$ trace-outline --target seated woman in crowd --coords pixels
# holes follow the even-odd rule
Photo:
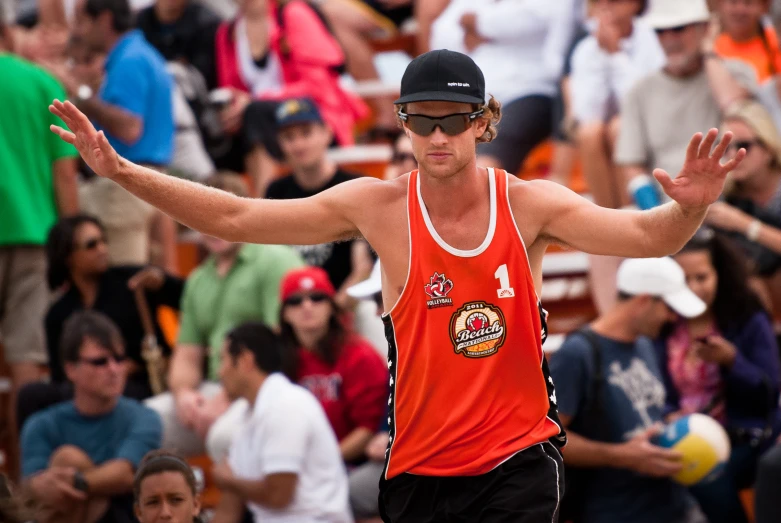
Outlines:
[[[677,321],[657,342],[657,350],[665,382],[669,419],[696,412],[707,414],[723,424],[731,437],[732,453],[723,475],[712,482],[690,488],[711,523],[739,523],[747,521],[738,496],[739,491],[753,484],[757,462],[760,456],[773,442],[781,426],[781,413],[778,406],[779,380],[779,352],[770,317],[749,287],[745,261],[726,239],[704,227],[674,258],[684,270],[689,287],[707,306],[706,312],[698,318]]]
[[[144,289],[156,338],[164,353],[170,353],[170,348],[157,321],[157,308],[164,305],[178,310],[184,281],[167,274],[159,267],[109,267],[105,230],[96,218],[84,214],[62,219],[51,229],[46,246],[48,261],[48,284],[53,291],[60,291],[60,295],[51,306],[45,319],[51,379],[56,385],[66,381],[58,348],[63,325],[72,312],[84,309],[91,309],[104,313],[117,324],[123,337],[130,365],[126,395],[138,399],[148,398],[151,394],[147,365],[141,353],[145,332],[134,292],[139,288]]]
[[[414,155],[411,142],[408,136],[403,133],[399,133],[393,143],[391,160],[386,168],[384,175],[384,180],[391,180],[418,168],[417,160]]]
[[[770,19],[766,17],[771,0],[715,0],[715,6],[721,30],[721,33],[715,41],[714,50],[719,56],[745,61],[753,67],[761,84],[781,71],[781,51],[777,35]]]
[[[747,152],[746,158],[730,175],[730,182],[725,190],[725,200],[711,205],[705,222],[722,232],[735,242],[749,259],[751,274],[765,279],[765,285],[755,287],[769,306],[771,302],[777,307],[781,302],[781,274],[778,270],[781,266],[781,137],[770,116],[763,106],[756,102],[746,102],[730,110],[724,118],[723,130],[735,134],[731,149],[734,154],[740,148],[745,148]]]
[[[193,470],[180,456],[166,450],[156,450],[148,453],[141,462],[136,472],[133,484],[134,504],[135,513],[140,523],[201,523],[201,504],[199,486]]]
[[[349,332],[344,323],[343,315],[334,302],[335,290],[324,270],[310,267],[289,272],[283,280],[281,286],[282,309],[280,315],[281,336],[285,347],[285,374],[294,382],[310,390],[321,403],[339,442],[343,459],[349,463],[364,461],[367,445],[377,431],[386,411],[389,375],[386,363],[367,341]]]
[[[286,99],[307,97],[313,100],[335,136],[335,143],[342,146],[354,144],[353,130],[356,122],[368,116],[369,108],[359,97],[342,89],[339,83],[340,69],[344,62],[344,54],[339,44],[318,15],[304,0],[280,2],[273,0],[240,0],[240,15],[235,20],[223,23],[216,33],[216,76],[218,86],[231,90],[230,100],[221,115],[226,132],[237,134],[234,148],[228,157],[217,160],[217,167],[250,173],[256,181],[256,193],[264,195],[267,183],[272,179],[274,162],[283,160],[283,155],[277,142],[276,113],[278,102]]]

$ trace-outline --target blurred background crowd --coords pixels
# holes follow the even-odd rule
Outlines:
[[[296,247],[235,244],[189,231],[110,181],[96,176],[47,128],[62,124],[47,111],[52,99],[70,99],[102,130],[121,156],[150,168],[247,197],[279,199],[304,198],[361,175],[390,179],[417,168],[410,144],[397,125],[393,104],[406,63],[426,50],[445,48],[469,54],[485,73],[487,91],[503,104],[498,139],[478,146],[478,164],[503,168],[523,179],[548,178],[608,208],[650,209],[667,201],[651,174],[656,167],[678,173],[691,135],[716,127],[735,136],[729,155],[744,147],[748,154],[707,216],[706,223],[663,278],[682,277],[707,310],[687,319],[653,300],[654,284],[628,285],[619,273],[620,259],[586,255],[561,245],[546,254],[542,298],[552,334],[544,347],[551,362],[563,419],[574,432],[622,450],[623,461],[608,465],[571,458],[570,465],[603,476],[585,486],[579,507],[571,494],[564,520],[602,522],[701,521],[680,516],[695,504],[711,523],[779,522],[781,473],[778,338],[781,320],[781,2],[770,0],[179,0],[0,0],[0,347],[3,351],[1,465],[38,508],[38,521],[133,521],[133,472],[147,452],[160,448],[176,450],[196,469],[205,515],[238,498],[245,521],[293,521],[303,507],[334,505],[331,521],[377,521],[377,484],[385,457],[388,380],[377,257],[364,240]],[[721,480],[706,488],[685,488],[645,464],[640,433],[654,424],[698,411],[720,421],[731,437],[732,455]],[[279,481],[271,498],[247,497],[230,475],[253,472],[255,449],[238,427],[257,416],[285,436],[267,441],[266,461],[296,458],[294,482]],[[594,410],[591,381],[604,366],[610,406]],[[276,397],[258,395],[258,383],[271,377]],[[279,344],[283,358],[276,362],[263,347]],[[312,414],[288,420],[278,410]],[[312,396],[300,397],[290,383],[305,387]]]

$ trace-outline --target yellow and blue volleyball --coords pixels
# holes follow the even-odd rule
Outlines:
[[[664,432],[656,439],[655,444],[678,451],[683,455],[683,469],[672,478],[679,483],[688,486],[711,481],[720,474],[729,458],[731,448],[729,438],[722,425],[712,418],[704,414],[694,413],[680,418],[666,426]]]

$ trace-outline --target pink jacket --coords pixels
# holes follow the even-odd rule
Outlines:
[[[277,55],[281,63],[284,85],[281,90],[265,92],[261,95],[261,99],[282,100],[307,96],[316,103],[324,119],[332,129],[339,145],[349,145],[354,143],[353,129],[356,122],[369,115],[369,107],[356,95],[343,90],[339,84],[339,74],[333,69],[344,62],[344,55],[340,46],[319,17],[304,0],[290,0],[284,10],[284,39],[277,21],[276,0],[269,1],[270,32],[270,51]],[[222,23],[216,34],[216,58],[217,82],[220,87],[230,87],[249,92],[240,74],[234,38],[235,21]]]

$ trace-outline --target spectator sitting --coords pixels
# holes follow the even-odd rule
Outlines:
[[[154,412],[135,401],[121,396],[125,381],[124,354],[120,332],[107,316],[91,311],[82,311],[68,319],[62,338],[62,355],[68,376],[74,385],[74,400],[50,407],[33,415],[24,425],[21,438],[22,474],[31,494],[40,505],[39,522],[108,523],[129,523],[133,521],[132,490],[134,470],[147,452],[159,447],[161,434],[160,420]]]
[[[650,338],[656,338],[664,324],[675,319],[672,308],[685,317],[698,317],[706,307],[686,286],[683,270],[671,258],[631,259],[623,262],[618,272],[619,303],[580,333],[570,335],[559,350],[551,357],[550,370],[556,386],[556,397],[561,421],[568,429],[568,444],[564,450],[565,465],[583,469],[578,493],[583,499],[581,521],[588,523],[632,522],[637,523],[703,523],[707,521],[683,486],[669,479],[682,469],[681,454],[655,446],[648,440],[658,431],[665,404],[665,388]]]
[[[764,277],[772,277],[781,267],[781,136],[764,107],[756,102],[747,102],[731,109],[725,117],[723,129],[734,133],[734,141],[731,147],[736,152],[738,147],[746,149],[747,155],[743,162],[730,173],[730,187],[726,192],[725,200],[712,205],[706,218],[707,223],[723,232],[733,240],[750,259],[752,273]]]
[[[359,521],[379,517],[379,479],[384,472],[385,462],[389,441],[389,428],[386,414],[382,418],[379,429],[366,446],[366,453],[367,461],[349,472],[350,505],[354,515]],[[347,292],[356,299],[369,300],[376,304],[376,316],[381,316],[384,311],[382,293],[381,262],[377,261],[369,279],[363,281],[349,288]]]
[[[265,194],[266,198],[282,200],[310,197],[341,183],[358,178],[360,175],[341,170],[327,155],[327,149],[334,135],[322,118],[315,105],[309,99],[294,99],[282,103],[277,110],[278,141],[287,163],[291,167],[292,173],[270,184]],[[323,244],[299,246],[295,247],[309,265],[321,267],[327,272],[332,283],[338,290],[337,303],[344,308],[350,308],[350,301],[345,291],[348,286],[366,278],[371,271],[372,261],[368,244],[361,239]]]
[[[472,0],[452,0],[431,27],[431,49],[448,49],[468,54],[484,72],[486,90],[501,103],[502,122],[496,140],[478,145],[478,165],[504,168],[513,174],[518,172],[526,157],[535,146],[551,135],[553,122],[553,98],[556,93],[557,75],[546,67],[544,50],[552,26],[565,6],[562,1],[535,0],[487,2],[476,3]]]
[[[136,19],[136,25],[143,33],[147,41],[169,62],[176,62],[193,66],[202,76],[209,90],[216,88],[215,48],[215,35],[221,19],[212,10],[196,1],[188,0],[156,0],[154,4],[139,12]]]
[[[108,316],[118,327],[124,341],[129,370],[127,395],[140,400],[151,395],[147,365],[141,354],[142,345],[145,332],[134,294],[136,288],[144,289],[152,314],[156,337],[164,352],[169,355],[170,349],[156,320],[157,307],[164,305],[178,309],[184,283],[178,278],[168,275],[160,268],[135,266],[109,267],[105,231],[100,222],[92,217],[84,215],[61,219],[50,231],[47,247],[49,285],[52,291],[63,291],[46,314],[45,322],[52,382],[62,384],[67,377],[58,349],[65,322],[76,311],[87,309],[98,311]]]
[[[781,412],[778,407],[779,385],[779,354],[771,319],[749,287],[745,261],[726,241],[708,229],[702,229],[674,258],[684,271],[689,288],[708,306],[703,314],[693,318],[679,320],[657,342],[659,363],[666,387],[666,412],[671,413],[668,420],[696,412],[708,414],[724,425],[731,437],[731,456],[724,473],[714,481],[695,486],[690,489],[711,523],[739,523],[748,521],[738,496],[738,491],[753,485],[757,460],[781,428]]]
[[[338,445],[322,407],[307,391],[289,381],[280,371],[282,363],[280,341],[268,327],[257,323],[248,323],[238,327],[229,333],[222,349],[220,377],[230,399],[236,401],[240,398],[251,407],[244,417],[231,446],[227,463],[216,464],[212,472],[213,481],[222,489],[221,499],[214,516],[213,522],[240,522],[246,504],[258,522],[289,522],[312,523],[326,521],[337,523],[352,522],[348,504],[348,486],[345,468],[340,459]]]
[[[201,503],[197,481],[193,470],[183,458],[169,451],[157,450],[146,454],[140,464],[134,478],[133,490],[135,501],[135,513],[140,523],[198,523],[202,521],[200,515]]]
[[[42,321],[50,298],[45,283],[46,268],[44,246],[48,230],[59,217],[77,213],[78,207],[75,150],[71,145],[53,140],[49,125],[64,125],[61,120],[46,110],[53,98],[63,98],[63,87],[47,72],[11,53],[11,34],[0,15],[0,75],[8,80],[0,82],[0,96],[6,105],[0,113],[0,126],[4,130],[0,135],[0,193],[2,197],[0,209],[0,341],[3,346],[4,360],[9,366],[14,392],[23,385],[37,380],[40,376],[39,366],[47,362],[44,331]]]
[[[240,163],[217,163],[218,167],[247,172],[254,178],[257,195],[262,195],[273,176],[274,164],[284,158],[277,140],[276,119],[277,104],[286,99],[306,96],[314,101],[334,135],[337,144],[341,146],[354,144],[353,129],[356,122],[368,115],[368,108],[361,99],[341,88],[337,69],[344,61],[342,49],[314,10],[303,0],[290,0],[279,3],[275,0],[241,0],[241,13],[236,20],[221,25],[217,32],[216,45],[217,85],[233,90],[232,101],[222,114],[225,131],[232,133],[241,132],[236,151],[241,152]]]
[[[339,442],[342,458],[350,464],[365,460],[366,446],[375,434],[387,407],[389,373],[385,362],[368,342],[346,331],[340,316],[340,311],[334,301],[335,292],[325,272],[318,268],[305,268],[288,272],[281,285],[282,309],[280,313],[281,336],[285,349],[285,374],[293,381],[308,389],[321,403]]]
[[[759,82],[762,83],[781,72],[781,50],[776,32],[769,20],[765,23],[765,18],[770,2],[769,0],[717,0],[715,4],[722,31],[714,43],[714,51],[722,57],[742,60],[750,64],[756,72]]]
[[[173,151],[174,124],[172,102],[172,81],[162,57],[144,38],[140,31],[132,29],[132,14],[127,0],[78,0],[73,29],[74,36],[92,49],[106,53],[104,81],[98,91],[78,82],[65,68],[56,69],[69,94],[69,98],[86,114],[98,129],[102,129],[112,146],[126,159],[163,171],[170,163]],[[96,176],[84,191],[85,211],[100,217],[107,228],[110,240],[112,264],[146,264],[150,259],[150,235],[158,240],[162,250],[152,254],[152,259],[160,262],[169,272],[176,273],[175,224],[171,219],[135,197],[110,180]]]
[[[592,35],[581,41],[575,49],[572,59],[570,86],[572,105],[572,114],[578,125],[577,134],[583,171],[596,204],[604,207],[621,208],[626,200],[624,185],[612,163],[612,155],[619,126],[620,101],[631,87],[640,79],[650,73],[660,70],[665,62],[665,55],[653,30],[638,20],[647,7],[647,0],[633,0],[618,2],[610,0],[591,0],[596,27]]]
[[[705,0],[655,0],[644,21],[655,29],[667,59],[664,69],[639,81],[629,91],[622,104],[621,123],[614,159],[623,170],[625,179],[638,207],[650,208],[659,204],[661,200],[654,181],[647,174],[651,168],[657,167],[669,172],[677,172],[685,157],[686,138],[697,132],[718,126],[724,112],[734,104],[749,97],[756,89],[756,76],[748,65],[735,61],[723,61],[712,52],[712,38],[708,34],[708,23],[710,16]]]
[[[187,279],[181,303],[181,315],[178,341],[169,366],[168,381],[170,392],[149,399],[146,404],[161,414],[164,430],[164,446],[188,456],[202,454],[206,448],[214,461],[219,461],[225,457],[237,421],[247,408],[241,400],[229,410],[230,404],[221,386],[216,382],[220,361],[220,348],[228,331],[241,322],[258,320],[273,326],[278,322],[280,305],[279,298],[280,281],[288,270],[304,265],[302,259],[294,250],[286,246],[230,243],[216,238],[204,237],[203,242],[210,255]],[[246,198],[246,186],[235,176],[220,174],[209,179],[206,184]]]
[[[414,170],[418,167],[417,161],[414,155],[411,142],[408,136],[404,133],[399,133],[393,144],[393,150],[391,159],[386,169],[384,176],[384,180],[391,180]]]

